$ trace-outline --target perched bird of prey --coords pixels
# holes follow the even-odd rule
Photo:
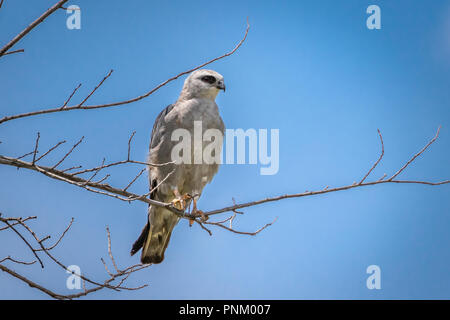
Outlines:
[[[223,135],[225,128],[215,99],[220,90],[226,91],[223,76],[212,70],[199,69],[191,73],[186,80],[178,100],[164,109],[157,117],[152,130],[149,154],[149,164],[165,164],[173,161],[171,157],[172,149],[179,142],[171,140],[172,132],[178,128],[186,129],[194,137],[194,121],[201,121],[203,134],[207,129],[218,129]],[[183,163],[149,167],[149,174],[150,188],[154,191],[150,194],[151,199],[167,203],[171,202],[178,208],[184,210],[193,200],[193,210],[197,210],[196,203],[206,184],[210,182],[218,170],[218,163],[207,164],[191,161],[190,164]],[[135,254],[142,247],[141,263],[159,263],[163,261],[165,251],[168,245],[172,231],[180,218],[170,210],[153,205],[149,205],[148,212],[148,221],[137,241],[133,244],[131,255]],[[201,142],[202,147],[205,148],[205,142]]]

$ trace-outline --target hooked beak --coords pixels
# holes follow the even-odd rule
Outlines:
[[[220,89],[218,90],[223,90],[224,92],[226,91],[226,87],[223,81],[219,81],[217,84],[216,88]]]

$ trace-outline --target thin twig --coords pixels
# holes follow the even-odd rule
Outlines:
[[[93,95],[96,91],[104,82],[106,80],[110,77],[113,71],[112,68],[109,72],[100,82],[89,94],[77,107],[79,108]]]
[[[145,168],[141,170],[134,178],[134,179],[122,190],[127,191],[136,180],[148,169]]]
[[[8,227],[16,233],[29,248],[33,254],[39,262],[41,266],[41,268],[44,268],[43,262],[37,254],[35,249],[33,247],[28,240],[26,240],[22,234],[12,225],[9,222],[2,218],[0,218],[0,221],[4,222]],[[18,220],[19,224],[23,225],[24,224],[19,221]]]
[[[56,145],[51,148],[41,156],[37,159],[36,160],[35,162],[37,162],[43,158],[58,147],[62,144],[66,143],[65,139],[64,141],[61,141],[56,144]]]
[[[115,269],[117,273],[119,270],[117,266],[114,258],[112,252],[111,243],[111,239],[109,227],[106,227],[108,243],[108,253]]]
[[[76,92],[81,86],[82,84],[80,83],[73,91],[66,101],[65,102],[61,108],[62,109],[64,109],[70,101]]]
[[[17,53],[22,53],[26,50],[22,49],[18,49],[18,50],[9,51],[3,54],[3,56],[12,54]]]
[[[379,136],[381,144],[381,153],[378,159],[371,168],[362,179],[359,183],[360,184],[364,182],[365,180],[376,167],[380,162],[382,159],[384,155],[384,146],[383,139],[381,133],[379,129],[377,129]]]
[[[61,7],[64,3],[68,1],[69,0],[60,0],[54,5],[46,11],[38,18],[9,42],[2,48],[0,50],[0,57],[2,56],[12,47],[26,35],[33,29],[38,25],[41,23],[49,16]]]
[[[67,152],[61,160],[52,167],[52,169],[54,169],[60,165],[73,151],[83,140],[84,139],[84,135],[77,143],[75,143],[69,151],[70,152]]]
[[[133,132],[130,137],[128,141],[128,146],[127,161],[130,161],[130,156],[131,146],[131,142],[136,132],[137,131],[133,131]]]
[[[428,142],[428,144],[420,151],[413,156],[406,164],[391,177],[387,180],[391,181],[399,175],[403,170],[407,168],[410,163],[411,163],[425,151],[429,146],[435,142],[438,137],[440,132],[441,126],[439,126],[435,135],[432,140]]]
[[[36,263],[36,260],[34,260],[30,262],[21,261],[13,258],[11,256],[7,256],[7,257],[1,260],[0,259],[0,263],[1,263],[8,260],[18,264],[28,265],[32,265],[32,264]]]
[[[32,164],[35,164],[36,155],[38,151],[39,141],[40,137],[40,133],[38,132],[37,132],[37,137],[35,143],[35,147],[33,153],[33,157]]]
[[[254,232],[250,232],[238,231],[232,228],[233,227],[228,227],[222,224],[214,222],[203,222],[203,223],[211,225],[214,225],[225,229],[231,232],[238,234],[254,236],[273,224],[274,223],[276,222],[277,218],[275,218],[272,222],[265,224],[265,225]]]
[[[0,264],[0,270],[1,270],[22,281],[29,285],[29,286],[37,289],[45,293],[51,297],[57,299],[64,299],[64,297],[40,285],[39,285],[23,276],[12,270]]]
[[[70,222],[69,224],[63,232],[59,238],[52,246],[45,248],[45,250],[51,250],[55,248],[59,244],[71,227],[74,221],[74,218],[72,217]],[[41,251],[44,249],[38,249],[35,251]]]

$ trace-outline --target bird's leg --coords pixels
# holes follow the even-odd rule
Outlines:
[[[195,214],[197,210],[197,201],[195,196],[192,198],[193,202],[193,207],[191,213],[191,214]],[[194,221],[194,219],[189,219],[189,226],[191,227],[193,225]]]
[[[201,220],[203,222],[207,221],[209,217],[205,215],[204,216],[204,212],[198,209],[197,208],[197,197],[194,196],[193,199],[193,207],[192,214],[197,215],[199,215]],[[190,223],[190,227],[194,221],[191,218]]]

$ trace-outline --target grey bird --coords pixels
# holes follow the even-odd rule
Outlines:
[[[206,184],[210,182],[218,170],[219,163],[200,163],[195,162],[191,153],[192,161],[189,163],[173,163],[172,150],[179,141],[172,141],[172,133],[177,129],[181,128],[185,129],[194,137],[194,121],[201,121],[202,134],[209,129],[217,129],[223,136],[225,127],[215,100],[220,90],[226,91],[223,76],[212,70],[199,69],[191,73],[186,80],[178,100],[164,109],[157,117],[152,130],[149,154],[149,164],[171,164],[159,166],[149,166],[149,183],[152,191],[149,198],[166,203],[172,202],[176,207],[184,210],[193,200],[193,210],[197,210],[196,203]],[[168,245],[173,229],[180,219],[176,214],[165,208],[149,205],[148,212],[148,221],[141,234],[132,247],[131,256],[142,248],[141,262],[147,264],[151,263],[155,264],[163,262],[165,251]],[[204,150],[206,145],[203,140],[201,145]],[[191,151],[195,148],[193,141]],[[221,142],[218,154],[222,147]]]

